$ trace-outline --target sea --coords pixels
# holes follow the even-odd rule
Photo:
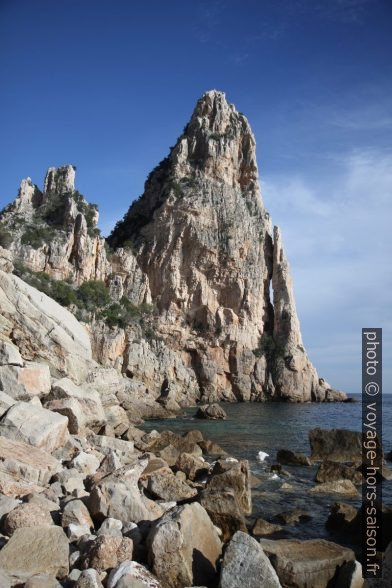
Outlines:
[[[170,430],[181,433],[194,429],[200,430],[205,438],[215,441],[229,454],[238,459],[248,459],[253,474],[262,480],[262,484],[252,490],[253,510],[248,522],[260,517],[272,521],[278,513],[294,509],[300,509],[308,512],[312,518],[295,525],[285,525],[283,530],[272,538],[295,538],[302,539],[321,538],[335,540],[324,526],[332,506],[337,501],[349,503],[357,507],[361,505],[361,496],[350,498],[337,495],[313,494],[308,491],[316,484],[315,477],[318,466],[305,467],[299,466],[283,466],[290,474],[289,478],[275,475],[270,472],[270,465],[276,462],[277,449],[284,448],[310,455],[308,436],[310,430],[316,427],[325,428],[340,428],[361,431],[361,395],[352,395],[356,402],[348,403],[310,403],[302,404],[280,403],[252,403],[222,404],[227,416],[227,420],[201,420],[194,417],[197,408],[188,408],[184,416],[170,419],[146,421],[141,427],[147,431],[154,429],[159,431]],[[392,450],[392,394],[383,396],[383,446],[385,454]],[[382,486],[382,501],[392,508],[392,481],[383,481]],[[257,458],[260,451],[269,455],[262,462]]]

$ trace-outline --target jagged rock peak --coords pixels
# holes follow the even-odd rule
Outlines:
[[[52,167],[48,168],[45,178],[44,185],[44,192],[48,194],[54,193],[59,195],[72,193],[75,189],[75,177],[76,167],[73,165],[67,165],[59,167]]]
[[[234,105],[228,103],[223,92],[213,90],[207,92],[198,100],[190,121],[178,141],[172,153],[173,160],[180,175],[186,175],[190,172],[199,170],[213,180],[226,183],[233,187],[243,189],[258,189],[258,172],[256,158],[256,142],[246,117],[237,111]]]

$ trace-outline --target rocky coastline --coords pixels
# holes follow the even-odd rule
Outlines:
[[[0,587],[53,588],[347,588],[389,586],[392,553],[390,532],[386,531],[383,549],[385,581],[361,581],[361,566],[351,545],[358,539],[362,512],[339,500],[357,494],[363,479],[360,470],[361,433],[320,428],[310,432],[310,455],[280,447],[270,471],[286,477],[286,469],[320,463],[312,492],[331,497],[331,513],[325,523],[337,540],[284,538],[284,528],[308,517],[306,510],[281,508],[273,518],[255,518],[252,514],[252,491],[263,487],[246,460],[233,457],[196,428],[185,433],[141,429],[143,420],[180,415],[185,407],[194,406],[199,419],[225,422],[224,402],[344,402],[348,398],[318,375],[303,346],[289,268],[279,229],[273,226],[261,198],[253,134],[246,118],[227,102],[223,92],[212,91],[202,95],[184,131],[165,159],[149,174],[144,192],[105,240],[97,229],[98,211],[75,188],[75,166],[48,169],[42,191],[29,178],[22,181],[18,196],[0,215]],[[385,466],[380,475],[389,480],[392,473]],[[385,506],[385,518],[389,521],[390,509]]]

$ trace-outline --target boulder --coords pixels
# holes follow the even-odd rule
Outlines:
[[[327,459],[339,462],[349,462],[362,463],[362,433],[360,432],[343,429],[325,429],[315,428],[309,432],[309,439],[311,450],[311,460],[322,460]],[[379,439],[377,443],[380,448]]]
[[[1,495],[0,496],[0,524],[2,523],[5,516],[6,515],[10,512],[14,510],[21,502],[22,501],[7,496]]]
[[[210,585],[215,581],[217,573],[217,565],[221,552],[221,543],[217,531],[204,508],[198,502],[174,508],[165,514],[148,535],[149,555],[150,562],[153,572],[165,588],[181,588],[185,586]]]
[[[177,502],[191,498],[197,495],[197,491],[195,488],[191,488],[185,481],[174,475],[170,469],[167,470],[151,474],[148,478],[147,488],[149,493],[159,499],[167,501],[175,501]]]
[[[83,434],[86,427],[97,432],[105,422],[105,415],[99,394],[95,390],[85,389],[76,385],[68,378],[63,378],[53,383],[49,397],[50,401],[47,407],[53,410],[69,417],[69,429],[72,434]]]
[[[33,503],[25,503],[19,505],[13,510],[7,514],[3,522],[2,528],[4,533],[9,536],[12,536],[15,531],[20,528],[34,527],[38,526],[45,527],[53,526],[53,520],[48,510],[43,508],[43,507]]]
[[[46,485],[54,474],[60,470],[61,466],[58,461],[46,452],[21,442],[12,440],[4,437],[0,437],[0,459],[2,474],[0,477],[0,490],[3,494],[10,495],[23,495],[30,494],[33,490],[34,485]]]
[[[214,491],[206,490],[202,491],[200,498],[200,503],[205,509],[213,522],[222,532],[222,540],[225,542],[229,541],[234,534],[239,531],[247,532],[246,521],[242,510],[240,506],[236,495],[234,491],[229,489],[225,491],[223,490]]]
[[[123,523],[119,520],[110,517],[105,519],[100,527],[97,532],[97,536],[104,535],[108,535],[120,537],[122,536]]]
[[[75,588],[103,588],[103,585],[100,579],[99,573],[94,569],[90,568],[82,571],[77,579]]]
[[[193,455],[185,453],[181,453],[178,458],[175,465],[177,469],[185,473],[190,480],[194,480],[198,478],[207,474],[209,469],[209,464],[202,459]]]
[[[25,443],[46,451],[50,453],[65,443],[68,437],[68,419],[61,415],[52,412],[46,409],[24,402],[16,402],[2,418],[0,422],[0,435],[9,439]]]
[[[254,587],[282,588],[279,579],[273,567],[257,541],[245,533],[237,531],[228,545],[223,558],[219,588],[256,588]]]
[[[61,520],[61,524],[63,528],[68,528],[71,524],[81,526],[85,528],[87,535],[94,527],[93,522],[86,506],[81,500],[76,499],[74,500],[69,500],[64,507],[62,516]]]
[[[320,483],[331,482],[344,479],[349,480],[356,485],[360,485],[362,482],[362,473],[356,469],[356,467],[343,464],[329,460],[324,460],[320,465],[316,475],[316,481]]]
[[[144,520],[154,520],[162,516],[163,512],[162,508],[156,503],[145,497],[140,491],[138,487],[138,483],[140,476],[147,464],[147,460],[144,459],[119,469],[100,480],[91,490],[90,496],[88,500],[88,505],[91,515],[100,522],[109,517],[118,519],[125,523],[130,521],[137,522]]]
[[[77,456],[73,458],[71,462],[71,466],[81,473],[86,475],[91,475],[95,473],[99,468],[101,463],[100,459],[93,454],[88,453],[81,451]]]
[[[84,557],[82,564],[84,568],[93,568],[99,571],[104,571],[115,568],[124,560],[132,560],[133,548],[133,541],[127,537],[118,537],[107,535],[100,535],[91,545]]]
[[[28,400],[33,397],[44,397],[49,393],[51,385],[51,381],[49,368],[48,364],[28,362],[25,367],[20,367],[12,365],[0,366],[0,389],[17,400]]]
[[[202,450],[202,454],[206,455],[223,457],[228,454],[226,452],[221,446],[214,442],[210,440],[206,440],[204,441],[198,442],[198,444]]]
[[[88,439],[92,446],[96,448],[101,453],[108,456],[113,450],[117,455],[124,464],[133,463],[135,459],[135,454],[134,443],[131,441],[126,441],[112,437],[103,435],[91,435]]]
[[[309,466],[311,465],[311,461],[309,457],[302,453],[294,452],[290,450],[286,449],[279,449],[277,453],[277,461],[282,464],[287,465],[292,465]]]
[[[24,363],[19,351],[19,350],[15,345],[8,341],[0,340],[0,366],[9,365],[23,367]]]
[[[216,404],[208,404],[199,406],[195,416],[197,417],[195,418],[216,420],[221,419],[226,419],[227,417],[226,413],[220,405],[215,403]]]
[[[261,518],[257,518],[252,528],[252,535],[258,537],[269,535],[280,531],[284,528],[282,526],[269,522]]]
[[[28,581],[24,584],[24,588],[61,588],[61,584],[57,581],[55,577],[47,574],[38,574],[28,579]]]
[[[113,405],[105,408],[105,423],[112,428],[113,431],[116,436],[122,436],[129,428],[130,422],[127,414],[125,410],[121,406],[117,405]]]
[[[352,481],[348,480],[341,479],[336,481],[326,482],[318,485],[310,489],[310,493],[321,494],[319,493],[335,494],[339,494],[349,496],[357,496],[358,492]]]
[[[36,574],[48,574],[60,579],[64,578],[68,575],[69,566],[68,562],[69,552],[68,538],[60,527],[36,527],[20,528],[15,531],[10,539],[0,552],[0,567],[10,576],[22,582]]]
[[[303,522],[308,521],[312,518],[310,514],[306,511],[299,509],[292,509],[294,510],[285,511],[280,513],[275,516],[275,520],[284,525],[291,524],[295,524]]]
[[[377,579],[366,579],[364,583],[364,588],[391,588],[392,568],[392,541],[386,548],[382,562],[382,577]]]
[[[163,588],[159,581],[143,566],[135,561],[125,560],[117,567],[110,572],[107,582],[107,588]]]
[[[321,539],[302,541],[294,539],[288,540],[276,540],[260,539],[260,544],[263,550],[270,559],[276,571],[282,586],[292,586],[298,588],[326,588],[332,584],[332,579],[336,578],[339,568],[347,562],[355,560],[355,555],[351,549]]]
[[[235,461],[229,460],[218,460],[215,464],[211,476],[206,485],[206,490],[215,492],[232,491],[235,493],[239,506],[244,513],[250,514],[252,510],[249,464],[247,460]]]
[[[16,403],[16,400],[3,391],[0,391],[0,418],[7,412],[10,407]]]

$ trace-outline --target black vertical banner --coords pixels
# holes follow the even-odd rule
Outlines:
[[[362,487],[362,555],[363,577],[368,578],[378,578],[382,576],[380,554],[385,548],[382,536],[382,493],[381,472],[383,464],[382,437],[382,328],[362,328],[362,469],[364,480]]]

